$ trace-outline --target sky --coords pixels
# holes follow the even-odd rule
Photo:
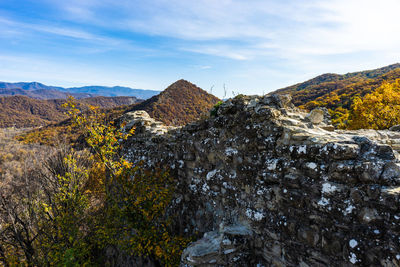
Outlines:
[[[0,0],[0,80],[9,82],[26,81],[36,81],[55,86],[116,85],[145,89],[162,90],[178,79],[185,79],[220,97],[224,97],[224,86],[228,97],[240,93],[252,95],[265,93],[309,79],[323,73],[344,73],[372,69],[400,62],[400,24],[398,20],[400,0],[176,0]]]

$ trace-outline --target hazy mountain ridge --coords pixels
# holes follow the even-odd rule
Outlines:
[[[140,89],[135,89],[127,87],[117,86],[112,87],[102,86],[85,86],[83,87],[77,87],[67,88],[66,91],[70,93],[87,93],[105,96],[133,96],[142,99],[147,99],[151,97],[160,93],[160,91]]]
[[[79,99],[97,96],[96,94],[80,93],[68,93],[51,89],[44,89],[26,90],[18,88],[12,89],[5,89],[1,88],[0,91],[0,96],[12,96],[16,95],[25,96],[36,99],[40,99],[44,100],[49,99],[65,99],[69,96],[73,96],[77,99]]]
[[[13,95],[20,94],[39,99],[65,98],[69,95],[79,98],[98,96],[105,96],[109,97],[114,96],[131,96],[142,99],[146,99],[158,94],[159,91],[140,89],[135,89],[128,87],[116,86],[112,87],[104,86],[89,86],[65,88],[64,87],[50,86],[37,82],[20,82],[14,83],[4,82],[0,82],[0,95]],[[17,89],[21,90],[16,91]]]
[[[40,89],[53,90],[63,90],[66,88],[53,86],[48,86],[44,84],[37,82],[18,82],[14,83],[10,82],[0,82],[0,88],[7,89],[13,89],[17,88],[25,90],[36,90]]]

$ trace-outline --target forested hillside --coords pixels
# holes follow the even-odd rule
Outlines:
[[[351,109],[355,99],[361,96],[361,98],[377,89],[385,83],[393,83],[400,78],[400,64],[394,64],[389,66],[373,70],[350,73],[344,75],[332,74],[324,74],[308,81],[275,91],[275,93],[286,94],[291,94],[295,105],[305,109],[310,110],[316,107],[324,107],[328,108],[332,116],[334,124],[341,128],[348,128],[348,121]]]
[[[43,126],[52,123],[56,123],[66,119],[68,117],[64,114],[65,110],[61,106],[67,101],[63,99],[42,100],[34,99],[24,96],[10,96],[8,97],[0,97],[0,128],[16,126],[14,127],[28,127]],[[78,103],[84,106],[91,105],[98,106],[102,108],[110,108],[125,105],[129,105],[139,101],[134,97],[92,97],[92,98],[79,99]]]
[[[168,168],[148,170],[143,169],[120,156],[121,141],[126,139],[134,133],[134,129],[127,132],[108,123],[107,117],[100,109],[92,107],[86,112],[82,112],[77,108],[79,104],[72,100],[65,107],[69,112],[73,127],[83,134],[88,149],[76,150],[64,143],[55,147],[17,144],[13,138],[16,129],[0,129],[0,158],[0,266],[115,266],[114,261],[107,253],[120,253],[125,257],[138,257],[155,262],[155,266],[178,266],[182,251],[190,240],[190,236],[184,236],[172,231],[170,218],[165,215],[166,209],[171,203],[174,192],[173,178],[168,174]]]
[[[145,101],[137,104],[132,104],[128,106],[120,106],[103,110],[106,114],[109,121],[115,120],[121,115],[130,111],[141,110],[147,111],[152,118],[163,122],[169,125],[173,125],[177,126],[186,124],[197,120],[203,115],[207,115],[210,110],[219,100],[219,99],[191,83],[184,80],[179,80],[171,85],[160,94]],[[38,142],[44,144],[54,144],[54,141],[60,138],[74,144],[79,143],[79,133],[70,127],[71,122],[67,120],[38,129],[34,129],[25,134],[19,136],[19,140],[27,143]],[[105,107],[105,104],[100,101],[108,98],[88,98],[79,100],[79,102],[86,101],[91,102],[86,104],[95,105],[100,102],[100,107]]]
[[[132,107],[129,111],[140,110],[146,110],[152,118],[163,122],[168,125],[176,125],[174,126],[184,125],[195,120],[199,119],[201,115],[208,112],[219,100],[219,99],[193,84],[183,79],[172,84],[158,95],[151,98],[139,104]]]

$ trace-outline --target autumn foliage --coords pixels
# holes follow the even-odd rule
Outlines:
[[[155,119],[161,121],[167,125],[182,126],[199,119],[204,114],[208,114],[209,110],[220,100],[218,98],[210,94],[193,84],[185,80],[179,80],[171,85],[158,95],[151,98],[139,104],[132,107],[129,111],[140,110],[144,110],[149,113],[150,116]]]
[[[393,83],[400,78],[400,64],[395,64],[386,67],[374,70],[353,73],[349,73],[344,75],[332,74],[324,74],[303,83],[291,86],[277,91],[277,93],[287,93],[292,95],[293,103],[303,109],[310,110],[317,107],[326,107],[329,111],[332,117],[332,123],[338,128],[345,129],[349,127],[350,111],[356,98],[361,98],[373,92],[378,88],[385,83]]]
[[[359,97],[355,98],[349,117],[348,129],[360,129],[364,128],[377,129],[387,129],[392,126],[400,124],[400,79],[399,79],[392,83],[385,83],[371,93],[364,96],[363,98]]]
[[[76,127],[82,132],[90,150],[76,151],[67,147],[50,154],[48,158],[33,168],[23,170],[19,178],[13,178],[22,181],[11,186],[12,190],[2,191],[0,195],[0,265],[9,266],[104,266],[108,264],[104,252],[110,248],[123,255],[147,259],[163,266],[178,266],[181,253],[190,239],[174,234],[171,229],[172,218],[167,216],[167,210],[174,194],[173,179],[166,168],[145,169],[139,162],[135,166],[121,155],[121,141],[125,140],[134,133],[134,129],[128,132],[124,131],[124,125],[114,125],[100,109],[91,106],[87,112],[82,113],[73,99],[69,99],[65,106],[68,110],[68,114]]]
[[[43,126],[60,122],[68,118],[65,113],[65,109],[61,106],[67,101],[64,99],[53,99],[43,100],[30,98],[26,96],[17,95],[15,96],[0,97],[0,128],[16,126],[17,128],[26,127],[32,127]],[[84,110],[90,105],[98,106],[102,108],[113,108],[125,105],[129,105],[139,101],[133,97],[108,97],[98,96],[96,97],[91,97],[77,100],[79,107]]]
[[[166,266],[171,266],[177,264],[182,250],[187,243],[188,239],[171,234],[169,227],[170,222],[165,214],[167,208],[172,199],[174,190],[172,178],[166,169],[146,170],[139,165],[135,166],[119,155],[121,140],[125,140],[134,133],[134,129],[125,132],[122,125],[118,128],[111,122],[107,124],[100,123],[105,114],[99,113],[99,109],[95,107],[90,107],[90,112],[83,117],[71,98],[66,105],[69,109],[68,113],[76,125],[85,129],[86,141],[93,151],[96,161],[107,171],[100,183],[104,184],[105,210],[106,217],[104,226],[98,229],[99,238],[110,244],[118,246],[128,254],[136,256],[153,258]]]

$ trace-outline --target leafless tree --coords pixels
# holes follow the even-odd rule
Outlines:
[[[225,99],[227,94],[225,83],[223,84],[224,94],[223,99]]]
[[[212,94],[212,93],[214,86],[213,84],[210,89],[209,93]]]
[[[67,146],[64,146],[50,151],[46,151],[47,157],[42,153],[37,154],[35,159],[31,158],[26,159],[22,175],[13,177],[12,184],[0,184],[0,261],[4,266],[8,266],[6,255],[10,249],[15,253],[21,255],[28,266],[39,266],[39,258],[46,260],[46,248],[41,246],[41,240],[45,237],[55,243],[57,243],[57,236],[50,234],[47,227],[53,227],[57,224],[52,223],[59,209],[54,200],[56,194],[59,193],[60,181],[58,175],[62,176],[71,171],[66,163],[64,159],[67,154],[72,155],[78,152],[71,152]],[[51,207],[52,212],[43,212],[42,202]],[[87,156],[87,160],[84,159],[78,164],[83,165],[89,165],[89,160]],[[53,233],[58,231],[49,231]]]

